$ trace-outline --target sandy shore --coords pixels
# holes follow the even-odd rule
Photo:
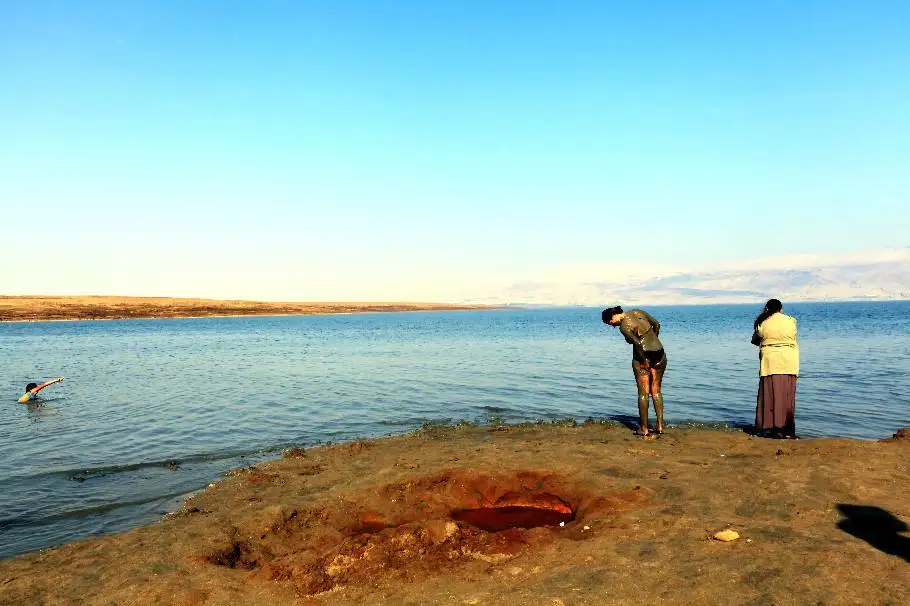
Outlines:
[[[840,439],[772,441],[737,433],[691,429],[673,431],[648,443],[621,427],[593,423],[583,426],[429,427],[413,435],[287,452],[281,459],[236,471],[188,500],[180,511],[152,525],[114,536],[81,542],[0,562],[0,603],[179,604],[650,604],[900,604],[910,597],[910,491],[908,487],[910,439],[869,442]],[[495,524],[520,511],[562,515],[566,525],[485,531],[474,524]],[[741,538],[727,544],[711,538],[725,528],[737,531]]]
[[[294,303],[149,297],[88,296],[0,296],[0,321],[98,320],[105,319],[202,317],[264,315],[300,315],[408,311],[428,311],[478,309],[489,308],[485,306],[456,305],[429,303],[355,303],[333,302]]]

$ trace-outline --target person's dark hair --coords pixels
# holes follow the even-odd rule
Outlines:
[[[39,386],[35,383],[28,383],[25,390],[27,392]]]
[[[761,323],[762,323],[775,313],[782,311],[783,306],[780,300],[774,299],[769,299],[763,310],[756,318],[754,324],[754,328],[757,329]]]
[[[621,306],[616,306],[602,310],[602,323],[608,324],[614,315],[617,315],[623,313],[623,310]]]

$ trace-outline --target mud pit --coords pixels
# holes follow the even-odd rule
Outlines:
[[[609,495],[598,494],[551,472],[539,470],[492,474],[466,469],[452,469],[382,486],[378,490],[344,495],[341,506],[330,508],[299,509],[285,513],[253,541],[233,539],[206,557],[210,564],[248,570],[256,582],[291,582],[300,594],[317,595],[339,586],[366,585],[377,577],[395,575],[409,577],[439,574],[477,560],[495,565],[562,540],[585,540],[586,522],[602,521],[647,499],[649,491],[641,488]],[[262,482],[258,473],[247,478],[250,483]]]

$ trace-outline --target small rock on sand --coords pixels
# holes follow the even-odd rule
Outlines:
[[[719,532],[714,535],[713,539],[723,542],[729,542],[734,541],[740,538],[739,533],[731,529],[727,529]]]
[[[297,447],[292,447],[287,449],[282,452],[282,458],[300,458],[306,456],[304,449]]]
[[[444,542],[457,534],[458,530],[458,524],[452,521],[433,520],[425,523],[424,528],[433,542],[437,544]]]

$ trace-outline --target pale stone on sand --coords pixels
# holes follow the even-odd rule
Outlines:
[[[714,539],[723,542],[729,542],[734,541],[740,538],[739,533],[733,530],[728,529],[723,531],[719,532],[714,535]]]

